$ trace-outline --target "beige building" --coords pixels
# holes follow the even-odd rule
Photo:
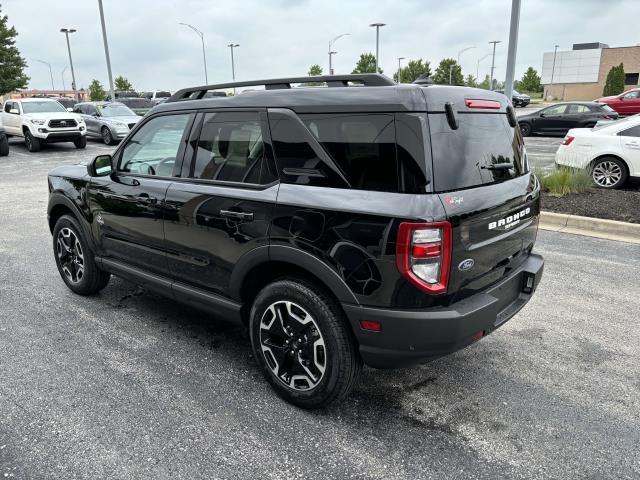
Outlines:
[[[624,63],[626,90],[639,86],[640,60],[640,46],[622,47],[610,47],[604,44],[596,43],[585,44],[573,44],[573,50],[552,52],[545,52],[543,57],[542,82],[544,86],[545,98],[552,97],[563,100],[592,100],[601,97],[608,72],[612,67]]]

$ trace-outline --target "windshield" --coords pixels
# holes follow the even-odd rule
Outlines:
[[[143,98],[129,98],[127,99],[123,99],[127,106],[131,108],[150,108],[154,106],[153,102],[147,99]]]
[[[156,98],[160,98],[169,97],[172,95],[169,92],[165,91],[160,91],[156,92]]]
[[[527,167],[524,157],[523,141],[517,130],[509,125],[507,116],[503,113],[460,113],[458,115],[459,128],[452,131],[444,113],[429,114],[429,124],[432,148],[435,189],[440,192],[469,188],[486,184],[496,183],[511,179],[526,173]]]
[[[60,112],[66,112],[66,109],[59,102],[55,101],[31,101],[27,102],[22,102],[22,107],[25,114],[37,113]]]
[[[109,104],[105,105],[96,105],[102,116],[107,117],[130,116],[137,116],[128,107],[122,104]]]

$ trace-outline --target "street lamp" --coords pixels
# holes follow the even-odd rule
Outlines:
[[[491,53],[489,53],[487,54],[479,59],[478,58],[477,65],[476,75],[476,79],[479,83],[479,66],[482,61],[488,57],[491,56]]]
[[[66,92],[66,87],[64,78],[64,74],[65,72],[68,68],[68,66],[65,66],[63,70],[61,72],[61,78],[64,92],[65,90]]]
[[[398,57],[398,68],[397,79],[397,83],[400,84],[401,82],[401,60],[405,59],[405,57]]]
[[[490,90],[493,90],[494,86],[493,85],[494,74],[495,64],[495,57],[496,45],[499,43],[503,43],[500,41],[490,41],[489,44],[493,44],[492,64],[491,68],[490,83]]]
[[[556,44],[554,47],[554,52],[551,77],[550,85],[552,85],[554,80],[555,66],[556,62],[557,50],[559,46],[559,45]]]
[[[99,10],[101,22],[101,27],[102,31],[105,54],[107,66],[111,101],[115,101],[115,92],[113,82],[109,51],[107,38],[106,29],[104,18],[104,12],[102,2],[102,0],[98,0]]]
[[[69,36],[70,33],[74,33],[77,31],[74,29],[60,28],[60,32],[65,34],[68,49],[68,53],[70,65],[72,76],[72,89],[74,93],[74,98],[79,101],[76,90],[76,83],[75,76],[70,47]],[[63,79],[63,89],[64,87],[64,77]],[[64,75],[64,69],[63,72]]]
[[[234,44],[232,43],[227,45],[230,48],[231,54],[232,78],[234,82],[235,80],[235,74],[234,55],[234,51],[233,49],[240,46],[240,44]]]
[[[54,82],[53,77],[52,69],[51,64],[47,62],[42,60],[34,59],[36,61],[44,64],[48,66],[50,71],[51,82],[52,86],[52,90],[55,90]]]
[[[329,74],[333,76],[332,59],[332,55],[336,54],[337,52],[331,50],[332,45],[339,39],[345,36],[350,35],[350,33],[344,33],[342,34],[337,36],[331,40],[329,42],[329,53],[328,51],[329,57]]]
[[[379,31],[380,27],[382,27],[386,25],[385,23],[381,23],[377,22],[379,23],[373,23],[368,26],[377,28],[376,29],[376,46],[375,67],[375,73],[378,73],[379,69],[378,70],[379,56]]]
[[[467,47],[459,51],[457,57],[457,62],[459,66],[460,64],[460,58],[461,54],[471,49],[477,48],[474,46],[469,46],[471,47]]]
[[[200,36],[202,44],[203,61],[204,65],[205,79],[205,84],[208,84],[208,79],[206,59],[205,49],[204,38],[203,32],[198,29],[192,25],[186,23],[180,22],[178,23],[181,25],[186,26],[191,29],[198,35]]]

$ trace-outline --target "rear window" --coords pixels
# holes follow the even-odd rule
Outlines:
[[[599,105],[602,110],[604,110],[609,113],[614,112],[616,111],[608,105],[604,104],[601,104]]]
[[[510,126],[506,115],[502,113],[461,113],[457,115],[459,126],[457,130],[451,129],[444,113],[429,114],[429,125],[432,149],[434,185],[436,191],[448,191],[468,188],[505,181],[526,173],[526,167],[523,156],[523,141],[517,130]]]

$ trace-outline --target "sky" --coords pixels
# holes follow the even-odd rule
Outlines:
[[[235,51],[236,81],[305,75],[312,64],[319,63],[328,74],[328,41],[343,33],[351,33],[335,42],[334,73],[350,73],[362,52],[375,52],[375,29],[368,26],[375,22],[387,23],[380,30],[379,65],[389,77],[397,70],[398,57],[429,60],[433,70],[443,57],[456,58],[460,50],[474,46],[461,55],[462,73],[476,75],[478,60],[491,52],[490,40],[501,40],[496,49],[496,78],[504,81],[508,46],[511,0],[234,0],[226,2],[215,0],[103,0],[113,74],[126,76],[137,90],[167,89],[172,90],[205,83],[200,36],[178,22],[190,23],[204,32],[209,84],[232,81],[229,43],[241,44]],[[30,88],[51,88],[49,68],[35,59],[52,64],[55,88],[62,87],[62,71],[69,63],[62,26],[78,30],[69,37],[78,87],[87,87],[93,78],[108,86],[108,79],[97,0],[5,0],[0,2],[3,12],[18,32],[17,45],[29,64]],[[629,0],[522,0],[515,78],[520,78],[528,66],[532,66],[540,72],[544,52],[552,50],[556,43],[560,50],[571,49],[573,43],[602,42],[616,47],[640,44],[636,20],[640,17],[640,1]],[[483,78],[490,72],[490,56],[480,62],[479,77]],[[65,71],[65,85],[70,89],[71,77],[69,70]]]

